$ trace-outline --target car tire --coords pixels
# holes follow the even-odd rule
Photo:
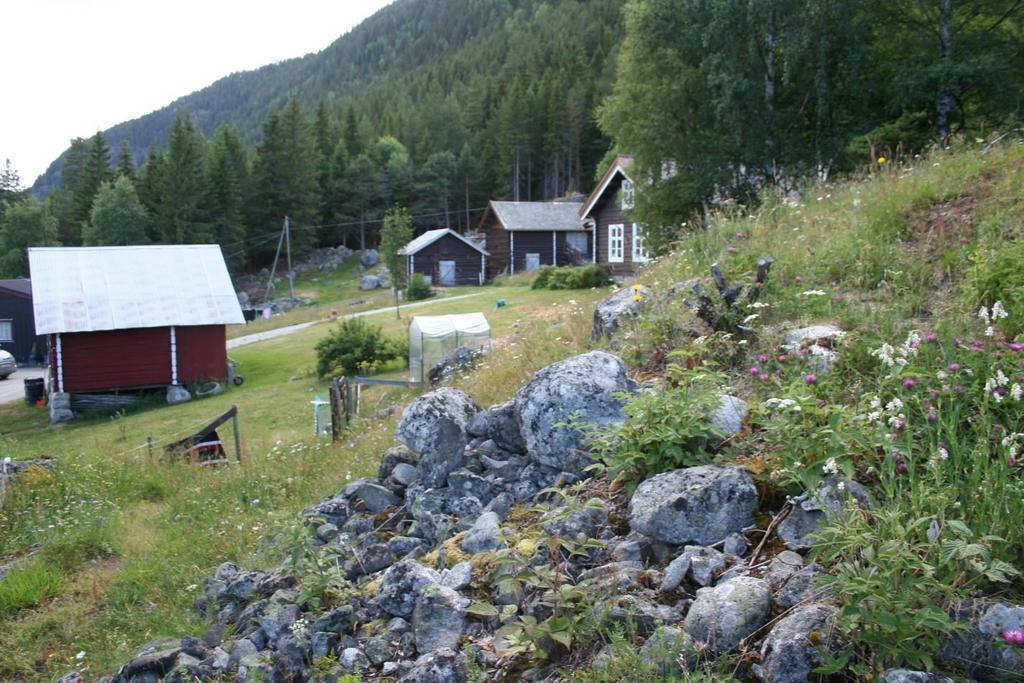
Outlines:
[[[241,386],[244,382],[244,378],[242,376],[238,376],[236,375],[233,379],[233,384],[237,386]]]

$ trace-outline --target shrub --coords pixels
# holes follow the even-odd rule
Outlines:
[[[5,617],[26,607],[35,607],[45,603],[48,599],[59,593],[64,579],[64,573],[58,566],[44,559],[40,559],[26,566],[12,570],[0,582],[0,617]]]
[[[386,338],[379,327],[372,327],[361,318],[352,318],[342,322],[333,328],[329,335],[316,343],[317,361],[317,373],[321,378],[337,373],[348,375],[354,375],[360,372],[370,372],[382,364],[399,357],[402,345]]]
[[[710,461],[716,448],[725,437],[710,420],[720,402],[719,376],[707,372],[691,373],[674,363],[667,368],[669,385],[642,391],[629,397],[623,407],[627,418],[624,422],[611,428],[604,427],[591,433],[591,443],[601,455],[612,476],[622,477],[632,484],[655,474],[680,468],[705,464]]]
[[[1024,270],[1019,265],[1024,262],[1024,241],[1006,241],[1000,243],[997,249],[981,251],[975,255],[967,279],[968,296],[975,307],[990,306],[1000,300],[1010,314],[1010,324],[1001,323],[1012,336],[1021,330],[1020,320],[1024,320]]]
[[[409,301],[417,301],[429,298],[432,294],[430,285],[423,275],[419,273],[414,273],[409,280],[406,291],[405,299]]]
[[[539,269],[531,287],[533,289],[549,289],[553,290],[576,289],[584,289],[607,286],[612,282],[611,272],[608,266],[604,264],[591,264],[584,266],[572,266],[562,267],[544,266]]]

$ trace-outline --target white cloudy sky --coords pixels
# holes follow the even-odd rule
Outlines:
[[[86,137],[120,122],[146,114],[231,72],[245,70],[320,50],[391,0],[5,0],[0,15],[0,47],[3,61],[0,70],[0,163],[8,157],[21,176],[23,185],[29,185],[66,148],[72,136]]]

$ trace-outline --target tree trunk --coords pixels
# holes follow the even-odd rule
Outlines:
[[[777,41],[774,10],[774,0],[769,0],[767,22],[765,30],[764,83],[764,89],[765,109],[767,117],[767,133],[765,141],[766,146],[768,170],[773,180],[777,180],[776,157],[778,152],[775,137],[775,126],[774,107],[776,95],[776,85]]]
[[[939,34],[940,61],[941,65],[940,76],[941,80],[939,88],[937,104],[937,126],[939,139],[943,146],[948,145],[951,132],[950,127],[951,118],[955,103],[949,80],[952,57],[952,34],[953,0],[941,0],[941,22]]]

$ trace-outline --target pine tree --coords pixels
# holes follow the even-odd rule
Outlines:
[[[458,163],[455,155],[447,151],[436,153],[430,156],[420,169],[419,178],[419,193],[421,198],[418,205],[423,213],[430,213],[439,209],[444,215],[433,219],[431,223],[442,224],[447,228],[452,228],[452,208],[455,203],[454,196]]]
[[[98,131],[88,142],[84,160],[72,186],[72,207],[68,229],[68,233],[65,237],[70,245],[81,244],[81,228],[87,223],[96,196],[100,188],[112,175],[110,167],[110,151],[102,134]]]
[[[203,204],[206,196],[205,167],[206,141],[187,117],[179,116],[172,127],[159,183],[155,216],[155,230],[163,244],[207,243],[212,240],[212,232],[203,212]]]
[[[24,195],[19,174],[12,166],[10,159],[6,159],[3,167],[0,171],[0,223],[2,223],[7,207],[19,201]]]
[[[332,157],[338,142],[340,138],[330,116],[329,110],[325,102],[321,100],[318,106],[313,127],[313,134],[319,155],[318,180],[321,198],[320,223],[329,223],[333,217],[333,210],[330,200],[332,192]]]
[[[119,176],[116,180],[103,184],[95,200],[89,223],[83,230],[83,243],[89,246],[104,246],[109,245],[120,246],[146,244],[148,240],[150,216],[140,201],[133,182],[129,177]]]
[[[134,180],[135,176],[135,168],[134,161],[130,146],[127,140],[123,140],[121,146],[118,161],[116,175]]]
[[[244,206],[243,186],[248,184],[248,173],[246,152],[233,128],[225,125],[218,129],[211,146],[207,170],[207,216],[213,227],[215,240],[222,248],[231,267],[238,268],[246,262],[246,229],[243,212]]]

